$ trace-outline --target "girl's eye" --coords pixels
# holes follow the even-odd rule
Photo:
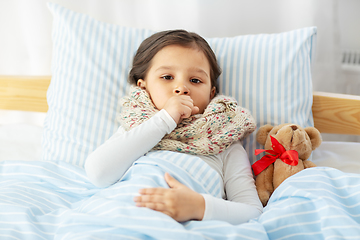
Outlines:
[[[191,79],[190,81],[193,83],[200,83],[202,82],[198,79]]]
[[[162,76],[163,79],[167,80],[171,80],[174,78],[172,76],[168,75],[164,76]]]

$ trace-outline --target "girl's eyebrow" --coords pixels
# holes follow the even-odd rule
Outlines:
[[[209,76],[207,72],[201,68],[194,67],[193,70],[194,68],[194,72],[195,71],[202,74],[206,75],[206,77],[210,77]]]
[[[190,68],[189,70],[197,72],[201,74],[203,74],[207,76],[208,77],[209,77],[208,73],[204,70],[201,68],[195,67]],[[161,66],[155,70],[155,72],[159,71],[168,70],[172,70],[176,69],[176,67],[168,66]]]
[[[155,72],[158,71],[166,70],[170,70],[174,69],[174,67],[168,66],[161,66],[155,70]]]

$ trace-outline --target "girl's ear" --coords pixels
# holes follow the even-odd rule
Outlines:
[[[145,90],[146,88],[146,83],[143,79],[139,79],[137,82],[137,86],[140,87],[140,88]]]
[[[212,87],[210,95],[210,99],[211,99],[215,96],[216,92],[216,87],[214,87],[216,86]]]

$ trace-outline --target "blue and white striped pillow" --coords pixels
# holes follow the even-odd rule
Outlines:
[[[53,44],[52,77],[47,96],[49,108],[44,124],[43,147],[43,160],[58,161],[66,161],[82,167],[87,155],[111,136],[119,126],[116,116],[120,109],[119,100],[126,92],[129,87],[127,76],[133,56],[142,40],[151,35],[154,31],[119,26],[98,21],[84,14],[74,12],[51,2],[48,6],[54,17],[53,28]],[[316,32],[316,28],[312,27],[279,34],[242,36],[231,38],[207,39],[217,55],[223,73],[219,80],[220,92],[225,94],[234,96],[240,104],[251,110],[257,121],[258,126],[268,123],[275,124],[286,122],[292,122],[305,126],[312,126],[312,90],[310,66]],[[243,142],[252,162],[255,145],[254,134]]]
[[[220,92],[226,95],[230,95],[237,99],[239,104],[249,109],[256,120],[257,127],[267,124],[277,125],[283,123],[295,123],[304,127],[313,126],[312,109],[312,90],[311,63],[315,48],[316,34],[317,30],[315,26],[277,34],[264,34],[240,36],[229,38],[219,38],[207,39],[216,55],[223,72],[219,79]],[[263,148],[256,141],[254,133],[244,141],[244,146],[249,155],[252,164],[256,159],[254,152],[255,148]]]
[[[75,12],[53,3],[48,3],[48,7],[53,15],[53,42],[52,79],[47,94],[49,109],[44,123],[43,146],[43,160],[64,161],[83,166],[87,155],[111,136],[119,126],[115,116],[119,112],[120,106],[118,100],[123,96],[128,88],[127,79],[128,72],[133,56],[142,40],[154,33],[149,30],[143,30],[118,26],[97,21],[87,15]]]

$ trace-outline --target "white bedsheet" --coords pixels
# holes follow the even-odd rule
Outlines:
[[[29,124],[5,124],[0,126],[0,161],[9,160],[41,160],[41,149],[42,127]],[[318,166],[332,167],[348,173],[360,173],[360,142],[340,142],[324,141],[320,146],[320,147],[313,152],[312,161]]]
[[[0,125],[0,161],[7,160],[30,160],[28,161],[37,160],[41,160],[41,145],[42,131],[42,127],[34,125],[28,124],[6,124],[4,125]]]
[[[360,142],[343,142],[323,141],[320,147],[313,152],[312,161],[318,166],[325,166],[335,168],[340,170],[344,172],[353,173],[360,173]]]

